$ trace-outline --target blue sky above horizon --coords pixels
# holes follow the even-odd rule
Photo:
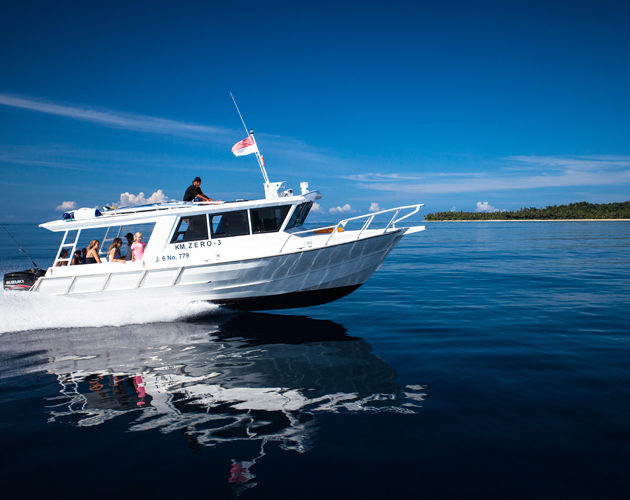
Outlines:
[[[623,2],[240,2],[106,2],[24,2],[4,5],[0,23],[0,222],[41,221],[57,218],[63,201],[80,207],[163,198],[179,199],[194,176],[202,176],[204,192],[222,200],[262,197],[262,180],[254,157],[234,158],[229,148],[245,135],[228,93],[233,91],[249,127],[254,128],[272,180],[284,180],[296,190],[304,179],[323,194],[317,219],[332,219],[340,213],[365,213],[371,208],[423,202],[426,211],[504,209],[588,201],[599,203],[630,200],[630,4]]]

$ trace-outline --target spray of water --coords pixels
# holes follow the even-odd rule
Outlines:
[[[115,302],[95,302],[59,296],[49,296],[25,292],[15,292],[1,291],[0,296],[0,333],[30,330],[78,327],[90,327],[115,326],[184,320],[219,311],[219,307],[206,302],[170,301],[167,305],[161,299],[138,299]]]

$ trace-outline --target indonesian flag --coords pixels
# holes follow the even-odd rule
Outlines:
[[[257,145],[255,144],[254,139],[250,136],[243,140],[238,142],[232,147],[232,151],[235,156],[241,156],[248,155],[253,153],[257,153],[258,151]]]

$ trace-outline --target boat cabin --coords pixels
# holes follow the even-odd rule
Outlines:
[[[144,240],[147,244],[143,260],[156,266],[182,260],[215,260],[243,258],[254,249],[259,255],[265,246],[278,242],[279,234],[300,231],[316,199],[321,197],[318,192],[310,192],[303,195],[289,196],[273,199],[226,202],[174,202],[109,210],[102,213],[96,212],[91,216],[69,217],[39,225],[51,231],[65,233],[53,264],[53,269],[70,264],[74,250],[84,248],[91,239],[98,239],[100,243],[99,253],[104,263],[111,242],[116,238],[123,238],[126,233],[142,232]],[[61,255],[65,249],[68,257]]]

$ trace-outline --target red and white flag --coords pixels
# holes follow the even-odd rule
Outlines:
[[[235,156],[242,156],[247,155],[259,152],[256,144],[251,136],[250,136],[245,139],[238,142],[232,147],[232,151]]]

